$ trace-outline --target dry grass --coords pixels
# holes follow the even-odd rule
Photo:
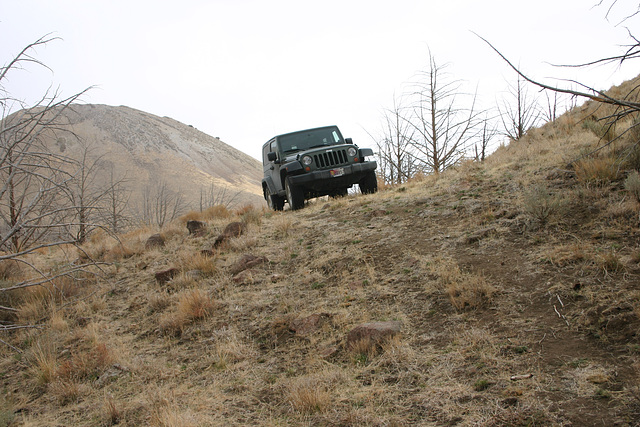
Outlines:
[[[145,229],[119,237],[132,254],[114,255],[119,268],[108,268],[96,279],[37,289],[23,301],[21,321],[41,321],[47,328],[21,331],[2,338],[24,351],[21,356],[4,347],[0,373],[16,425],[465,425],[501,426],[508,425],[621,425],[640,416],[635,396],[640,361],[638,285],[639,264],[637,203],[619,183],[587,171],[579,183],[565,166],[599,144],[597,136],[579,124],[596,109],[588,104],[500,149],[483,164],[464,163],[437,176],[423,176],[372,195],[313,201],[301,211],[270,213],[246,209],[231,213],[217,207],[219,214],[192,213],[187,217],[207,221],[211,234],[190,239],[182,219],[164,228],[166,244],[162,249],[141,250],[147,237],[159,230]],[[346,346],[348,333],[360,323],[392,320],[402,324],[401,337],[378,343],[368,339]],[[225,225],[242,217],[249,223],[247,233],[209,257],[198,255]],[[252,268],[247,281],[235,283],[230,268],[245,254],[268,257],[269,263]],[[64,256],[46,250],[33,259],[43,269],[69,258],[70,248]],[[153,273],[175,266],[182,272],[166,285],[158,286]],[[298,328],[303,319],[323,319],[306,330]],[[86,245],[102,245],[99,235]],[[112,246],[105,244],[102,250],[105,260]],[[600,156],[614,158],[614,148]]]

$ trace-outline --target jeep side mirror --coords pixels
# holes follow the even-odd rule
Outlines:
[[[277,156],[275,152],[269,152],[267,155],[267,159],[272,162],[276,160],[277,158]]]
[[[352,146],[353,142],[352,138],[345,138],[345,143],[347,144],[351,144]]]

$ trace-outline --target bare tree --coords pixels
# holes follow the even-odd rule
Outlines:
[[[181,192],[171,190],[164,180],[151,186],[146,187],[143,191],[142,198],[142,219],[145,224],[150,225],[156,225],[161,228],[166,224],[177,218],[185,209],[185,201]]]
[[[16,252],[24,251],[48,237],[61,236],[68,225],[67,221],[73,208],[63,202],[66,190],[74,176],[69,172],[76,162],[71,158],[50,152],[43,140],[44,133],[64,131],[60,121],[63,113],[81,94],[61,100],[54,94],[43,97],[38,106],[24,109],[10,115],[6,108],[0,121],[0,220],[2,224],[2,234],[0,238],[0,247],[7,247]]]
[[[401,184],[413,176],[417,172],[414,150],[412,144],[416,131],[414,127],[404,118],[407,114],[406,109],[402,107],[394,96],[393,107],[384,111],[384,127],[382,137],[377,139],[376,143],[378,148],[379,172],[386,183],[391,184]]]
[[[98,213],[102,199],[107,196],[107,188],[98,181],[102,179],[104,167],[103,156],[94,154],[94,148],[82,140],[78,140],[80,147],[79,158],[76,159],[77,167],[73,174],[73,179],[69,180],[66,193],[74,213],[74,221],[75,227],[69,230],[79,244],[84,243],[93,226],[98,220]]]
[[[217,186],[212,182],[207,189],[201,187],[200,192],[200,197],[199,202],[200,212],[204,211],[208,207],[219,205],[229,208],[233,205],[240,194],[240,191],[236,191],[232,193],[229,192],[228,187],[224,186]]]
[[[422,74],[423,80],[417,83],[418,89],[414,94],[417,99],[412,109],[414,114],[409,118],[405,118],[416,133],[412,141],[412,145],[418,152],[427,172],[438,173],[455,164],[462,158],[470,147],[473,136],[478,114],[475,108],[476,95],[472,95],[467,107],[460,100],[465,94],[461,92],[462,81],[456,80],[451,80],[444,71],[444,67],[437,64],[433,55],[429,52],[429,69]]]
[[[498,134],[498,127],[496,123],[490,118],[485,114],[485,118],[481,120],[480,129],[478,133],[477,141],[474,147],[475,160],[481,162],[485,160],[487,151],[489,146],[494,139]]]
[[[538,124],[541,115],[538,103],[536,99],[530,95],[525,84],[525,80],[518,74],[515,85],[509,84],[508,94],[507,98],[502,100],[502,104],[498,104],[498,109],[502,123],[504,135],[513,140],[519,140],[525,135],[527,131]]]
[[[74,219],[75,206],[67,201],[69,185],[74,178],[73,172],[78,164],[75,160],[50,150],[45,141],[52,136],[66,132],[64,113],[85,91],[62,99],[57,91],[47,91],[34,106],[30,106],[10,96],[3,86],[11,70],[18,70],[29,64],[45,66],[31,55],[35,48],[55,40],[46,36],[28,45],[7,64],[0,68],[0,106],[2,113],[0,120],[0,249],[0,262],[12,261],[26,265],[37,274],[23,281],[0,287],[0,295],[5,295],[9,292],[35,286],[48,285],[55,287],[54,281],[61,276],[72,277],[78,272],[95,263],[75,263],[71,261],[59,263],[51,270],[41,271],[26,256],[40,249],[55,247],[64,248],[69,244],[74,245],[77,240],[69,235],[68,230],[78,224]],[[38,326],[2,322],[0,330],[4,332]],[[14,313],[18,310],[12,306],[0,306],[0,311]]]
[[[126,185],[127,180],[126,176],[120,178],[116,177],[113,165],[110,165],[109,176],[109,181],[106,188],[103,203],[103,209],[100,210],[100,216],[102,221],[110,229],[112,233],[120,233],[125,225],[130,224],[130,219],[126,212],[131,194],[131,192]]]
[[[568,87],[555,86],[538,81],[526,75],[503,55],[500,51],[484,38],[478,35],[478,37],[494,50],[517,74],[522,79],[544,90],[567,95],[577,98],[589,99],[605,105],[612,106],[614,110],[604,118],[608,127],[612,127],[615,123],[640,112],[640,86],[635,86],[622,97],[616,97],[582,83],[574,81],[569,82],[581,89],[575,89]],[[622,63],[631,59],[640,58],[640,41],[629,32],[630,44],[626,46],[623,53],[577,65],[557,65],[561,67],[584,67],[599,64]],[[633,125],[619,134],[618,138],[640,125],[636,120]],[[614,0],[609,7],[607,15],[616,4],[618,0]],[[625,21],[638,13],[635,11],[626,16]],[[605,146],[617,139],[616,138],[604,145]],[[597,5],[602,5],[602,1]]]

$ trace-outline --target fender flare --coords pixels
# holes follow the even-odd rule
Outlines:
[[[262,180],[263,192],[265,187],[269,189],[270,194],[275,194],[277,193],[275,185],[272,178],[270,176],[268,177],[267,177]]]

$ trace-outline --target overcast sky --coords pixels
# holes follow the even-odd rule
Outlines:
[[[580,63],[622,52],[618,46],[628,42],[626,25],[633,31],[638,19],[616,26],[624,12],[637,10],[638,0],[619,0],[608,19],[604,18],[611,0],[604,0],[601,7],[592,7],[600,0],[439,0],[336,0],[313,1],[293,0],[152,0],[0,0],[0,63],[5,64],[25,46],[47,33],[62,38],[36,50],[35,55],[53,71],[31,66],[10,75],[4,87],[15,97],[31,102],[51,86],[68,96],[95,85],[81,100],[86,103],[124,105],[161,116],[167,116],[193,126],[258,159],[262,143],[276,134],[335,123],[362,148],[375,144],[368,134],[378,135],[383,109],[392,106],[394,94],[402,93],[420,70],[426,70],[429,48],[438,64],[447,64],[451,78],[464,80],[471,92],[477,88],[481,104],[491,108],[504,94],[508,80],[515,81],[515,74],[472,31],[489,40],[524,71],[539,80],[552,77],[574,78],[603,90],[639,74],[638,64],[571,70],[553,68],[548,63]]]

